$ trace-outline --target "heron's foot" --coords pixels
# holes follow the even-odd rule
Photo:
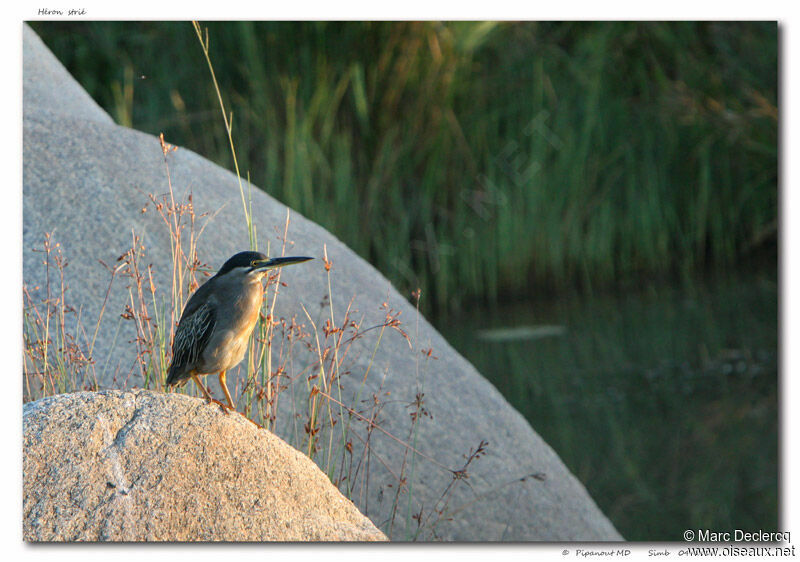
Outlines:
[[[206,403],[209,405],[213,403],[217,405],[227,414],[229,414],[231,410],[231,408],[227,405],[213,398],[210,397],[206,399]]]

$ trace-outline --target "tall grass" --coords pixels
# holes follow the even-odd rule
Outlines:
[[[403,289],[421,287],[438,308],[453,307],[469,298],[496,299],[500,296],[579,287],[587,291],[659,275],[689,277],[710,269],[726,270],[753,253],[775,247],[777,236],[777,26],[773,23],[681,23],[305,22],[222,22],[209,24],[211,56],[218,62],[217,79],[231,100],[232,125],[220,121],[213,92],[195,85],[208,82],[191,27],[187,23],[36,22],[32,25],[90,93],[121,122],[155,133],[164,130],[172,140],[232,168],[225,128],[232,126],[243,148],[237,164],[272,195],[331,230]]]

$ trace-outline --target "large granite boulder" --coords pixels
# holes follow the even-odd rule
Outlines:
[[[260,429],[237,413],[227,413],[199,398],[141,390],[129,392],[113,390],[64,394],[26,403],[23,412],[23,534],[26,541],[368,541],[387,539],[331,482],[310,459],[265,429]]]
[[[357,417],[336,426],[331,443],[342,438],[336,431],[348,427],[348,461],[359,468],[359,482],[339,482],[363,513],[394,540],[419,539],[515,541],[620,540],[619,534],[555,453],[493,387],[435,331],[380,273],[322,228],[298,214],[291,213],[286,254],[322,256],[324,245],[331,263],[332,307],[337,324],[348,310],[364,329],[349,350],[341,370],[341,400],[369,417],[380,402],[376,429]],[[131,246],[132,232],[139,236],[157,286],[168,286],[170,278],[170,237],[161,217],[152,210],[142,213],[150,195],[168,191],[164,158],[157,137],[115,125],[63,68],[31,29],[24,27],[23,166],[23,276],[27,287],[44,287],[46,271],[41,254],[33,251],[50,231],[70,263],[65,271],[69,302],[76,307],[91,337],[104,302],[110,274],[97,260],[113,266],[120,255]],[[199,222],[207,223],[197,246],[201,259],[214,267],[249,245],[236,176],[183,147],[168,155],[170,179],[177,198],[184,200],[190,189]],[[105,305],[105,315],[92,352],[100,388],[136,388],[145,384],[137,372],[134,323],[119,318],[131,296],[124,282],[116,279]],[[284,269],[275,318],[293,318],[312,329],[301,305],[305,307],[321,335],[327,317],[328,278],[321,259]],[[272,428],[294,446],[302,447],[304,434],[298,411],[308,407],[307,376],[318,355],[312,344],[308,350],[296,349],[287,377],[296,377],[286,386],[301,391],[284,400]],[[288,209],[263,192],[254,188],[251,202],[261,249],[279,248]],[[367,327],[385,324],[388,308],[399,314],[408,338],[395,329],[365,331]],[[230,371],[227,384],[240,400],[244,370]],[[483,440],[486,452],[470,463],[466,473],[459,472]],[[208,376],[214,394],[221,394]]]

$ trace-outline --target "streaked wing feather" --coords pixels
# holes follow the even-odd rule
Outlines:
[[[173,345],[173,356],[168,375],[167,384],[173,385],[188,377],[188,373],[198,361],[213,332],[216,320],[214,308],[207,303],[198,307],[188,315],[184,314],[180,321],[175,334]]]

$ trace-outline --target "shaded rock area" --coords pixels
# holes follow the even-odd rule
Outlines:
[[[382,274],[321,227],[292,211],[286,254],[322,257],[324,245],[331,261],[332,309],[338,323],[348,308],[365,332],[349,349],[340,379],[342,401],[366,412],[372,397],[384,397],[377,420],[382,431],[367,432],[363,423],[350,423],[348,439],[353,466],[363,460],[358,481],[344,483],[356,488],[351,496],[359,509],[393,540],[419,538],[468,541],[581,541],[620,540],[620,535],[554,451],[488,381],[451,347]],[[99,260],[112,265],[131,246],[132,230],[140,238],[157,287],[168,287],[171,273],[170,237],[156,211],[141,212],[151,194],[164,194],[168,188],[164,159],[157,137],[114,124],[59,63],[32,29],[23,27],[23,280],[27,287],[45,287],[47,274],[39,249],[45,234],[52,231],[70,264],[65,272],[69,303],[78,308],[90,337],[100,313],[110,276]],[[191,191],[199,222],[206,225],[197,247],[200,259],[214,268],[249,245],[236,176],[182,146],[168,156],[171,181],[177,198],[184,200]],[[134,324],[119,319],[131,297],[124,282],[116,280],[109,295],[93,352],[99,388],[131,389],[145,385],[137,367]],[[320,328],[330,316],[327,275],[321,259],[284,269],[274,318],[296,318],[311,330],[302,305]],[[305,350],[298,344],[286,374],[288,386],[272,430],[295,447],[304,435],[301,413],[308,410],[307,374],[318,360],[317,349]],[[254,187],[251,202],[261,250],[280,248],[288,208]],[[484,455],[469,466],[469,478],[453,483],[455,473],[480,442],[489,442]],[[383,303],[400,315],[408,340],[395,330],[365,330],[383,323],[388,310]],[[240,405],[246,371],[237,367],[228,373],[228,385]],[[421,395],[426,413],[412,426],[413,403]],[[96,422],[89,436],[107,448],[101,422]],[[222,463],[226,445],[223,440],[206,450]],[[426,525],[422,536],[412,515],[422,512]],[[206,378],[215,397],[222,396],[213,376]],[[133,486],[134,471],[114,485]],[[402,441],[413,442],[419,454],[411,455]],[[109,504],[120,511],[129,505],[120,499]],[[107,487],[105,499],[116,498],[117,488]],[[97,537],[113,531],[96,528]],[[440,501],[447,489],[446,506]]]
[[[25,541],[375,541],[387,538],[344,497],[312,461],[268,431],[259,428],[237,413],[224,413],[217,405],[183,395],[141,391],[111,391],[70,393],[27,403],[23,411],[23,533]]]

